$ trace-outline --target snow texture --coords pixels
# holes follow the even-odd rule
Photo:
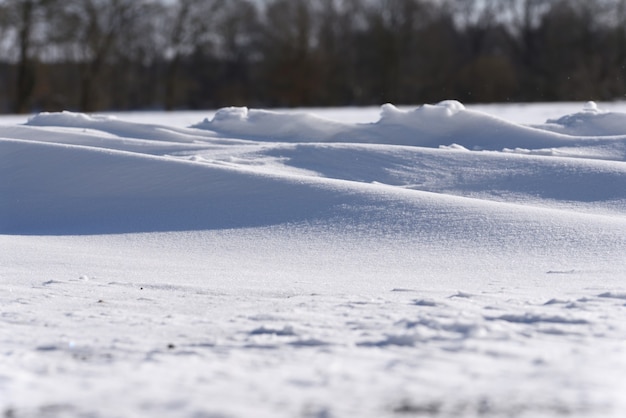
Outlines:
[[[476,417],[622,417],[626,412],[626,324],[626,114],[589,102],[557,118],[558,105],[551,108],[548,120],[522,124],[497,115],[496,107],[466,107],[455,100],[409,109],[383,105],[375,122],[366,120],[367,109],[305,110],[296,111],[225,108],[186,128],[180,122],[198,114],[89,115],[66,112],[38,114],[19,125],[14,118],[0,127],[0,413],[7,417],[129,417],[395,417],[399,416]],[[519,105],[520,118],[537,110]]]

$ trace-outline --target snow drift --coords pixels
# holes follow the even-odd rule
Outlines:
[[[568,147],[581,147],[593,145],[611,147],[618,150],[613,157],[622,160],[625,156],[625,133],[622,128],[621,137],[600,138],[610,132],[613,136],[619,133],[618,125],[624,126],[626,114],[602,113],[595,109],[581,114],[571,115],[537,128],[518,125],[475,111],[467,110],[459,101],[445,101],[435,105],[425,105],[410,111],[403,111],[390,104],[383,105],[379,121],[369,124],[348,124],[328,121],[308,114],[297,115],[261,110],[241,108],[228,108],[218,111],[213,119],[194,125],[195,128],[212,130],[224,135],[261,141],[370,143],[432,147],[455,145],[474,150],[501,150],[507,148],[542,149]],[[559,131],[568,135],[558,135]]]
[[[459,211],[519,212],[519,208],[501,206],[533,201],[536,207],[560,209],[568,205],[581,213],[592,209],[619,210],[626,198],[626,176],[623,162],[626,136],[603,136],[604,130],[591,137],[594,117],[626,120],[626,115],[585,111],[586,120],[574,115],[549,124],[567,126],[568,135],[512,124],[478,112],[466,110],[459,102],[450,101],[405,112],[385,104],[379,122],[368,124],[350,124],[334,122],[310,115],[230,108],[218,111],[213,119],[188,129],[124,122],[114,118],[68,113],[36,115],[21,127],[3,127],[1,141],[0,232],[16,234],[80,234],[215,229],[313,222],[359,223],[368,218],[391,223],[395,208],[402,207],[402,212],[417,214],[412,222],[426,230],[433,213],[454,206]]]
[[[188,128],[176,127],[167,113],[139,124],[114,117],[63,112],[36,115],[24,125],[0,125],[0,416],[316,417],[394,417],[405,415],[450,417],[519,416],[622,417],[626,411],[623,394],[626,387],[624,304],[626,297],[626,114],[600,111],[595,104],[535,126],[512,123],[449,101],[405,111],[386,104],[375,123],[348,123],[299,112],[227,108]]]

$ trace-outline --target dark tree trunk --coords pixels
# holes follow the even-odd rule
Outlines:
[[[28,105],[34,90],[35,82],[35,77],[34,64],[30,56],[31,50],[31,41],[33,20],[34,2],[29,0],[23,2],[19,11],[21,20],[19,30],[19,54],[17,66],[17,75],[15,96],[15,100],[13,110],[16,113],[25,113],[29,110]]]

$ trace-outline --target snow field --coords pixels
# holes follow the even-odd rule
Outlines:
[[[186,129],[160,116],[158,121],[128,122],[119,117],[65,113],[36,115],[24,125],[0,125],[0,410],[7,416],[371,417],[402,416],[619,417],[625,413],[626,351],[623,315],[626,304],[626,172],[626,115],[579,103],[581,111],[529,125],[507,121],[451,101],[406,110],[384,105],[378,122],[335,120],[310,113],[229,108]]]

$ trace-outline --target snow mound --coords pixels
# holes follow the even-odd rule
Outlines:
[[[215,230],[306,223],[329,223],[345,227],[364,224],[429,235],[449,222],[440,217],[452,205],[460,216],[487,211],[490,215],[510,211],[527,220],[526,212],[505,205],[525,203],[553,209],[574,208],[577,212],[622,213],[626,198],[625,137],[573,137],[522,126],[467,109],[458,101],[448,101],[404,111],[390,104],[382,106],[380,119],[374,123],[340,123],[309,114],[235,108],[220,109],[213,118],[190,128],[174,128],[163,125],[132,123],[109,117],[69,113],[43,113],[31,118],[25,126],[0,126],[0,195],[0,233],[23,234],[95,234],[156,231]],[[457,240],[472,235],[475,225],[445,229],[446,239]],[[591,104],[585,114],[602,116]]]
[[[103,122],[117,120],[116,116],[90,115],[66,111],[61,112],[42,112],[28,119],[27,124],[35,126],[54,126],[77,127],[82,127]]]
[[[626,130],[621,115],[613,114],[584,129],[579,127],[575,129],[558,128],[558,124],[533,127],[514,124],[478,111],[467,110],[459,101],[449,100],[433,105],[426,104],[412,110],[402,110],[390,104],[382,105],[379,121],[372,123],[351,124],[332,121],[309,114],[235,108],[220,109],[214,117],[192,126],[197,129],[213,131],[224,137],[233,137],[261,141],[302,142],[334,142],[367,143],[432,147],[458,146],[473,150],[542,149],[586,146],[590,141],[597,145],[624,148],[626,143]],[[558,123],[570,127],[580,116],[572,115]],[[598,115],[592,105],[588,104],[589,109],[583,113],[590,118]],[[609,134],[623,136],[603,140],[600,144],[597,138]]]
[[[152,141],[184,142],[190,142],[196,139],[187,137],[188,132],[185,130],[153,124],[148,124],[132,123],[119,120],[114,116],[92,115],[64,111],[57,113],[50,113],[46,112],[40,113],[34,116],[27,121],[26,126],[37,127],[52,127],[67,128],[71,130],[91,130],[123,138],[144,139]]]
[[[312,186],[299,184],[289,179],[275,179],[221,166],[216,167],[190,162],[90,147],[3,140],[0,144],[0,153],[6,161],[0,168],[0,194],[4,197],[0,203],[0,233],[39,234],[92,234],[134,232],[221,229],[273,225],[321,216],[343,201],[341,193],[330,190],[320,195]]]
[[[229,107],[218,110],[211,121],[207,119],[191,127],[195,128],[212,130],[236,136],[259,140],[280,140],[288,138],[292,141],[323,141],[347,129],[346,125],[303,113],[299,114],[285,113],[265,110],[249,109],[245,107]]]
[[[537,125],[538,128],[563,134],[574,136],[621,136],[626,135],[626,113],[612,112],[605,112],[599,109],[595,102],[589,102],[584,105],[582,112],[571,114],[555,119],[548,119],[545,125]]]

